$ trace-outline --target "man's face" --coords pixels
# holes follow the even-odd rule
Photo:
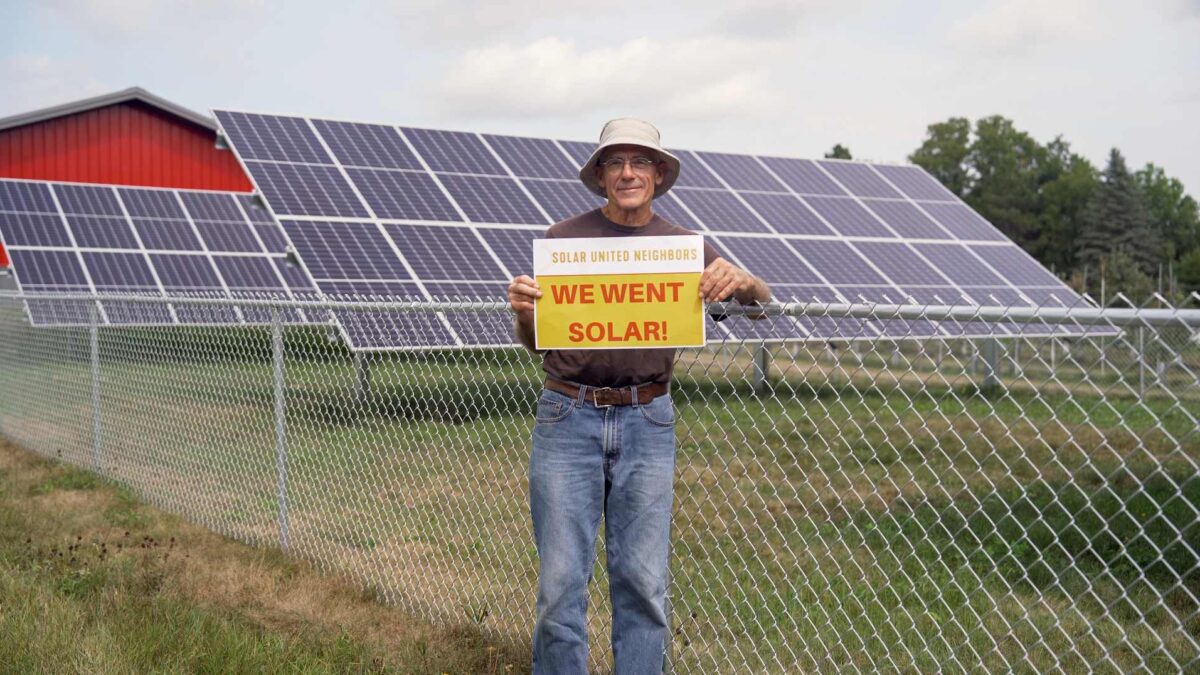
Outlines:
[[[609,202],[624,210],[635,210],[649,204],[653,198],[655,187],[661,184],[665,176],[664,167],[652,150],[632,145],[618,145],[609,149],[602,156],[596,169],[598,183],[604,187]],[[654,164],[647,166],[640,166],[637,159],[650,159]],[[623,163],[615,162],[619,158]]]

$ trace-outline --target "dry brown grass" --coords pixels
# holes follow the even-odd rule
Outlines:
[[[30,547],[42,550],[76,541],[113,550],[136,550],[138,555],[161,557],[161,592],[176,594],[201,607],[213,608],[244,617],[273,632],[289,637],[335,639],[342,635],[368,646],[379,664],[410,672],[415,658],[431,672],[527,672],[527,651],[520,645],[500,643],[469,626],[436,627],[378,602],[371,594],[363,592],[357,582],[339,574],[323,574],[304,561],[238,543],[153,508],[132,502],[114,486],[77,477],[84,489],[77,489],[63,478],[80,475],[77,470],[45,461],[0,439],[0,492],[3,508],[14,509],[29,526]],[[133,510],[137,525],[127,528],[114,525],[109,516],[115,508]]]

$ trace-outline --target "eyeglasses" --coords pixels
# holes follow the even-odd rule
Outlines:
[[[613,157],[598,163],[606,172],[614,174],[622,172],[627,162],[635,173],[644,174],[651,173],[658,164],[658,161],[644,156],[637,156],[627,160],[623,158]]]

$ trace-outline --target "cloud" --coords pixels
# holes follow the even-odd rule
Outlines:
[[[737,3],[721,3],[722,9],[710,26],[713,32],[765,39],[782,39],[794,36],[810,24],[815,27],[826,21],[829,14],[854,10],[865,3],[860,0],[744,0]]]
[[[0,110],[0,116],[21,113],[106,93],[117,88],[95,79],[71,75],[85,70],[76,64],[61,62],[43,54],[15,54],[0,61],[0,81],[5,82],[5,102],[12,106],[12,110]]]
[[[1160,0],[1160,3],[1165,6],[1167,16],[1172,18],[1193,19],[1200,18],[1200,0]]]
[[[590,15],[598,22],[625,15],[634,0],[608,0],[601,9],[591,0],[557,0],[553,2],[538,2],[534,0],[458,0],[451,2],[444,0],[392,0],[390,11],[395,20],[395,28],[408,38],[424,44],[443,44],[455,46],[478,44],[481,40],[508,41],[516,40],[532,31],[540,36],[546,34],[548,27],[558,22],[575,18],[575,33],[582,27],[577,17]]]
[[[718,37],[653,40],[643,37],[610,46],[582,49],[570,40],[550,36],[523,46],[500,44],[466,51],[451,67],[438,88],[439,104],[449,113],[465,110],[486,112],[486,116],[565,115],[604,110],[621,110],[639,114],[664,113],[692,119],[711,119],[735,112],[753,115],[756,110],[766,109],[776,102],[761,64],[768,63],[772,47],[748,41]]]
[[[1087,0],[1002,0],[984,10],[960,20],[950,26],[948,35],[952,45],[972,51],[981,51],[1004,55],[1018,55],[1031,52],[1048,45],[1062,46],[1066,42],[1093,38],[1104,32],[1104,12]]]
[[[208,26],[233,20],[250,11],[255,11],[263,5],[259,0],[180,0],[176,2],[166,3],[155,0],[45,0],[42,9],[53,13],[62,20],[90,31],[102,30],[124,35],[143,34],[165,26],[184,27],[191,31],[197,31],[200,23]]]

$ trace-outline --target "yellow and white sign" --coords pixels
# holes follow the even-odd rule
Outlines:
[[[699,296],[699,280],[704,267],[703,239],[699,236],[656,236],[648,237],[540,239],[533,242],[534,274],[543,294],[535,305],[535,341],[538,349],[600,349],[703,346],[706,342],[702,300]]]

